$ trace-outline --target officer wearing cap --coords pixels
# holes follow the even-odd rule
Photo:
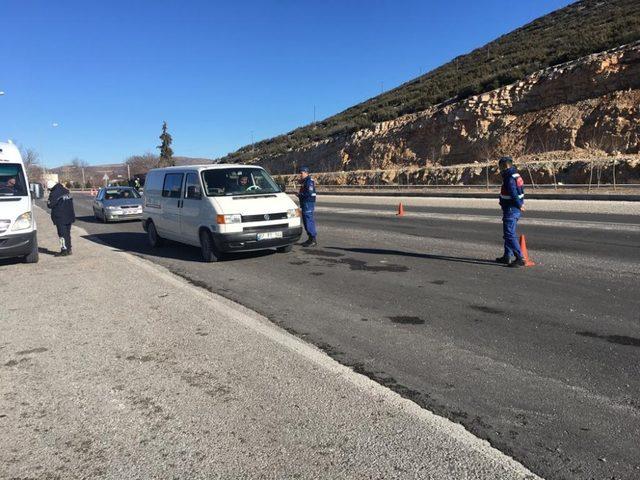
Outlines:
[[[299,171],[300,175],[301,186],[298,195],[302,212],[303,224],[309,238],[301,245],[304,247],[311,247],[317,245],[317,233],[315,223],[314,214],[316,199],[316,189],[314,180],[310,176],[308,167],[301,167]]]
[[[499,202],[502,209],[504,248],[503,256],[496,259],[496,262],[504,264],[510,267],[521,267],[525,265],[518,241],[516,231],[517,223],[521,215],[525,210],[524,203],[524,183],[522,178],[517,171],[514,165],[511,157],[507,156],[499,159],[498,163],[502,178],[502,183]],[[511,261],[512,256],[516,259]]]

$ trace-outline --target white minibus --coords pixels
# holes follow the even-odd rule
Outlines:
[[[32,200],[27,176],[19,150],[13,143],[0,143],[0,259],[11,258],[21,258],[27,263],[36,263],[38,259],[37,230],[32,210]]]
[[[145,181],[142,223],[152,247],[158,247],[166,239],[200,247],[203,261],[212,262],[219,260],[224,253],[231,252],[275,249],[280,252],[289,252],[302,234],[300,211],[297,206],[264,169],[257,166],[220,164],[161,168],[150,170]]]

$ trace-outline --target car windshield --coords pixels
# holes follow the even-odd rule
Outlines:
[[[266,171],[260,168],[246,168],[241,167],[237,168],[211,169],[202,171],[202,177],[206,194],[209,196],[225,196],[254,195],[279,193],[280,189],[274,181]]]
[[[23,173],[21,164],[9,163],[2,163],[0,166],[0,196],[28,196],[28,191]]]
[[[104,194],[104,200],[109,200],[132,199],[137,199],[141,198],[140,194],[134,189],[107,189]]]

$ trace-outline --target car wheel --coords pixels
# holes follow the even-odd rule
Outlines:
[[[32,249],[28,255],[26,255],[23,259],[25,263],[37,263],[39,260],[39,253],[38,249],[37,240],[36,239],[33,243]]]
[[[108,224],[108,218],[107,220],[106,214],[104,210],[104,208],[101,212],[102,218],[102,222],[106,224],[107,222]]]
[[[293,247],[293,245],[285,245],[287,246],[279,247],[275,250],[279,253],[288,253],[292,251]]]
[[[152,248],[157,248],[163,245],[164,239],[160,237],[153,222],[149,222],[147,229],[148,239],[149,243]]]
[[[219,261],[219,255],[215,251],[213,240],[211,235],[207,230],[202,230],[199,235],[200,239],[201,252],[203,261],[208,263],[215,262]]]

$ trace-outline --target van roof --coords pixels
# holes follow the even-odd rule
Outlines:
[[[20,153],[18,149],[14,144],[10,143],[0,142],[0,162],[23,163]]]
[[[262,169],[263,167],[256,165],[229,164],[228,164],[205,164],[201,165],[190,165],[178,166],[155,168],[150,171],[161,171],[184,170],[198,170],[198,171],[214,169],[239,168],[258,168]]]

